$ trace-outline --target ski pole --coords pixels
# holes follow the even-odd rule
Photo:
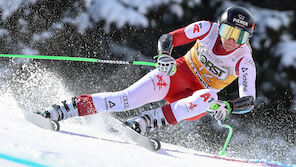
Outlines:
[[[221,120],[219,120],[218,123],[221,127],[228,128],[229,130],[228,135],[223,148],[220,152],[219,155],[225,155],[225,151],[230,140],[233,132],[233,128],[229,125],[223,124]]]
[[[0,54],[0,57],[20,58],[40,59],[55,60],[62,60],[73,61],[90,62],[98,63],[115,64],[123,65],[125,64],[140,65],[151,66],[156,67],[156,63],[151,62],[137,61],[130,61],[112,60],[103,60],[91,58],[75,57],[56,56],[35,55],[27,55],[9,54]]]

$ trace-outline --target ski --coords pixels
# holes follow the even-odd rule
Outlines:
[[[59,131],[60,130],[60,126],[58,122],[59,121],[57,121],[50,119],[44,117],[38,114],[32,112],[24,111],[23,112],[24,116],[26,120],[37,126],[42,128],[51,130],[55,131]]]
[[[138,133],[132,129],[130,127],[119,120],[115,118],[111,117],[108,117],[107,120],[108,125],[114,130],[119,132],[120,133],[124,134],[127,138],[129,138],[134,142],[143,147],[151,151],[158,151],[161,147],[161,145],[158,139],[152,138],[145,136],[142,135]]]
[[[128,138],[130,139],[137,144],[151,151],[158,151],[161,147],[160,141],[154,138],[151,138],[141,135],[132,129],[127,125],[117,119],[116,119],[112,117],[108,117],[108,123],[109,125],[113,130],[123,134]],[[51,119],[46,118],[38,114],[32,112],[24,111],[23,112],[24,116],[26,120],[39,127],[55,131],[59,131],[60,130],[60,126],[59,122]]]

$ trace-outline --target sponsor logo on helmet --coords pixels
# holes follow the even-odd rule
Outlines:
[[[245,16],[244,16],[240,14],[238,14],[239,19],[244,20]]]
[[[246,17],[240,14],[238,14],[238,18],[233,18],[233,20],[232,21],[239,24],[246,26],[248,26],[248,22],[244,21],[245,18]]]

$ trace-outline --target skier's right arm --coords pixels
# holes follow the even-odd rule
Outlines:
[[[159,38],[158,43],[158,54],[166,54],[171,55],[171,54],[173,47],[178,46],[184,45],[195,41],[199,39],[200,40],[204,38],[209,32],[211,29],[213,23],[208,21],[198,21],[187,26],[173,31],[167,34],[164,34]]]
[[[170,76],[174,75],[176,71],[176,63],[171,54],[174,46],[178,46],[187,44],[197,40],[198,39],[203,39],[209,32],[212,26],[212,23],[208,21],[200,21],[191,24],[183,28],[178,29],[167,34],[164,34],[159,38],[158,43],[158,54],[161,55],[158,59],[157,62],[158,66],[156,67],[161,71],[169,75]]]

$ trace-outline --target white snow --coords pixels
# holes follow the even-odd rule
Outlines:
[[[93,120],[87,124],[78,125],[76,120],[63,122],[61,130],[68,133],[51,132],[47,130],[41,129],[25,121],[15,99],[11,93],[6,93],[1,92],[0,99],[0,110],[1,114],[0,121],[0,154],[4,154],[34,162],[52,166],[149,166],[149,167],[166,166],[252,166],[252,164],[233,162],[200,156],[199,152],[163,143],[163,150],[154,153],[133,144],[128,144],[122,140],[122,138],[106,131],[101,121],[101,115],[93,116]],[[79,32],[83,33],[94,23],[101,21],[106,21],[106,33],[109,27],[113,22],[119,29],[128,24],[138,27],[147,27],[151,24],[157,24],[154,20],[148,20],[145,16],[149,10],[162,5],[168,6],[178,17],[182,17],[184,12],[180,3],[185,2],[193,6],[202,2],[199,0],[188,1],[180,0],[152,0],[148,1],[134,0],[84,0],[85,4],[85,11],[81,11],[78,15],[72,18],[65,13],[64,18],[59,22],[55,23],[46,31],[34,34],[33,38],[33,42],[50,38],[54,35],[54,29],[63,29],[63,23],[71,23],[78,26]],[[252,44],[255,48],[259,48],[261,39],[267,39],[264,45],[266,48],[272,44],[266,34],[266,27],[276,30],[282,26],[286,28],[292,20],[290,16],[294,13],[290,11],[279,11],[257,8],[250,6],[250,11],[254,14],[256,23],[256,33],[253,38]],[[68,91],[61,90],[63,83],[51,82],[50,78],[57,77],[52,74],[42,74],[34,75],[26,81],[31,81],[30,87],[26,90],[28,101],[35,102],[33,97],[39,98],[39,96],[51,98],[55,96],[60,98],[69,97]],[[292,66],[295,68],[296,55],[294,49],[296,46],[296,42],[289,39],[290,34],[286,34],[286,38],[280,39],[284,41],[275,48],[277,56],[281,56],[281,63],[285,66]],[[0,8],[2,15],[1,21],[4,21],[23,5],[36,3],[38,0],[0,0]],[[27,54],[37,54],[39,52],[23,44],[19,44],[23,48],[22,53]],[[0,157],[0,166],[24,166],[4,159]],[[14,75],[10,69],[1,69],[1,75]],[[0,36],[9,35],[10,31],[0,28]],[[45,93],[41,86],[46,84],[52,86],[46,91],[46,95],[39,95]],[[25,29],[29,25],[23,20],[19,20],[19,24]],[[47,79],[42,82],[35,78],[45,77]],[[42,102],[45,103],[53,99],[43,99]],[[35,107],[42,104],[38,103],[36,104],[30,104]],[[5,82],[1,80],[1,84]]]
[[[260,48],[260,43],[262,39],[266,39],[265,46],[263,47],[268,47],[272,44],[271,40],[266,34],[266,29],[268,28],[272,29],[276,31],[283,27],[288,27],[292,20],[293,11],[281,11],[265,9],[254,8],[250,8],[250,12],[254,15],[255,23],[255,33],[254,38],[252,41],[252,46],[258,49]]]
[[[2,15],[2,20],[4,20],[9,16],[13,13],[11,12],[13,12],[18,9],[19,5],[21,5],[21,4],[23,0],[3,0],[1,1],[0,2],[0,7],[1,9],[3,14]]]
[[[119,29],[126,25],[131,25],[139,27],[149,27],[149,21],[145,16],[148,12],[148,11],[154,9],[152,8],[158,7],[162,5],[165,5],[170,8],[170,11],[179,17],[182,17],[184,12],[182,8],[181,4],[184,0],[151,0],[147,1],[137,0],[111,0],[107,1],[101,0],[85,0],[86,7],[89,14],[91,18],[97,22],[101,20],[105,20],[107,24],[107,31],[109,24],[114,23]],[[201,3],[199,0],[194,1],[190,1],[192,5],[197,5]]]
[[[8,17],[20,7],[20,5],[24,4],[28,4],[36,2],[36,0],[1,0],[0,3],[0,8],[2,11],[2,20],[4,20]]]
[[[8,34],[9,33],[8,30],[4,29],[1,28],[0,31],[0,37],[1,37]]]
[[[88,166],[120,167],[124,166],[135,167],[147,167],[180,166],[184,167],[201,166],[221,167],[225,166],[229,167],[234,166],[256,166],[250,163],[236,162],[221,159],[205,157],[207,155],[199,152],[168,144],[162,143],[162,149],[157,152],[152,152],[145,149],[128,141],[124,141],[122,137],[107,131],[103,123],[102,118],[103,114],[99,114],[89,119],[88,124],[79,125],[76,121],[72,120],[66,121],[61,123],[61,132],[56,132],[42,129],[24,120],[21,110],[18,106],[17,102],[11,94],[7,93],[0,96],[0,109],[1,113],[0,122],[0,166],[22,166],[21,162],[16,162],[4,159],[1,155],[5,155],[19,159],[35,163],[39,166],[43,165],[50,166],[69,166],[73,167]]]
[[[122,4],[119,3],[115,0],[104,1],[102,0],[97,0],[90,6],[88,10],[92,18],[97,22],[103,19],[106,20],[107,24],[108,25],[112,23],[114,23],[120,28],[127,24],[134,25],[138,25],[146,27],[148,26],[148,21],[146,17],[136,11],[135,9],[131,8],[127,8]]]
[[[288,66],[292,66],[292,67],[296,68],[296,54],[295,50],[296,46],[296,42],[295,40],[293,41],[286,41],[282,42],[276,46],[275,51],[276,55],[281,56],[281,64],[288,67]]]
[[[63,22],[67,23],[67,22],[77,25],[79,30],[79,33],[83,34],[87,28],[91,27],[91,25],[88,14],[83,12],[81,13],[75,18],[74,19],[70,18],[65,18],[64,17]]]
[[[54,34],[50,31],[43,31],[45,32],[38,33],[34,33],[33,35],[33,39],[34,41],[41,40],[45,40],[52,37]]]
[[[182,6],[175,4],[173,5],[171,5],[170,8],[171,11],[175,11],[174,12],[179,18],[183,17],[184,12]]]
[[[109,32],[111,24],[114,24],[117,28],[121,28],[126,25],[130,25],[138,27],[144,27],[153,26],[156,24],[154,20],[149,20],[146,16],[149,10],[162,5],[166,5],[172,13],[179,17],[183,16],[184,12],[181,4],[186,1],[182,0],[151,0],[147,1],[135,0],[111,0],[107,1],[103,0],[84,0],[85,9],[84,7],[77,16],[73,16],[69,17],[66,13],[61,23],[54,23],[59,25],[61,29],[63,23],[69,23],[77,25],[80,33],[83,34],[87,28],[91,28],[93,24],[103,20],[106,23],[104,28],[105,32]],[[255,34],[252,40],[252,47],[260,49],[262,40],[264,40],[264,47],[269,47],[272,43],[266,33],[266,28],[277,30],[282,27],[288,27],[293,20],[293,11],[280,11],[254,7],[245,3],[245,4],[254,16],[256,28]],[[3,14],[1,19],[4,20],[10,16],[22,5],[32,4],[36,2],[36,0],[13,0],[15,1],[8,0],[0,1],[0,8]],[[55,24],[50,29],[42,33],[36,34],[33,37],[34,41],[49,38],[53,35],[53,31]],[[229,6],[240,5],[239,2],[233,2],[225,1],[217,11],[217,14]],[[192,7],[201,3],[200,0],[186,2]],[[7,31],[1,28],[0,35],[7,34]],[[294,43],[289,38],[282,41]],[[289,62],[288,58],[284,58],[283,63]],[[27,26],[24,21],[22,25],[25,27]],[[284,34],[287,36],[292,36],[289,34]],[[293,54],[293,52],[287,54],[289,55]]]

